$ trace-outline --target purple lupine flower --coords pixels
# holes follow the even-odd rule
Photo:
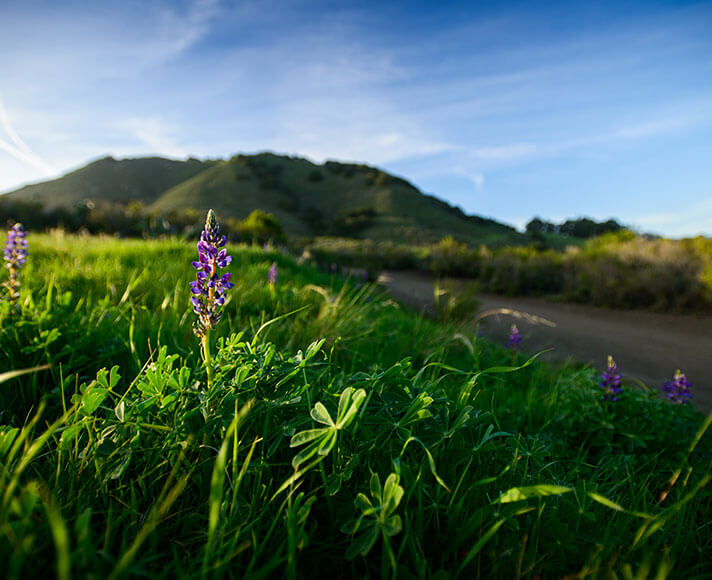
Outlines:
[[[522,340],[521,334],[517,326],[513,324],[511,327],[507,345],[513,351],[517,351],[520,349]]]
[[[683,373],[678,369],[674,376],[673,381],[666,381],[662,386],[662,390],[670,401],[675,404],[687,404],[692,395],[689,389],[691,384]]]
[[[268,276],[267,276],[269,284],[273,286],[277,283],[278,277],[278,268],[276,262],[273,262],[270,267],[268,272]]]
[[[230,281],[230,273],[218,275],[218,268],[222,269],[232,262],[232,256],[227,255],[227,251],[224,247],[226,243],[226,237],[219,232],[219,228],[215,214],[211,208],[207,215],[205,226],[197,246],[199,254],[199,260],[191,263],[198,271],[196,280],[190,283],[192,296],[191,300],[194,312],[198,315],[198,319],[194,324],[194,332],[201,339],[205,337],[207,331],[216,327],[222,315],[221,308],[225,301],[225,291],[235,286]]]
[[[612,356],[608,355],[608,368],[602,373],[599,385],[604,391],[603,398],[604,401],[617,401],[621,390],[621,380],[622,376],[619,369],[615,363]]]
[[[25,264],[27,256],[27,249],[28,243],[26,239],[26,233],[20,223],[16,223],[7,231],[7,239],[3,254],[4,266],[8,269],[9,273],[8,280],[1,285],[8,290],[8,294],[7,299],[13,304],[19,297],[19,290],[20,284],[18,274],[21,267]]]

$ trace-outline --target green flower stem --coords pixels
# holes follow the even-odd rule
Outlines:
[[[207,386],[209,389],[213,381],[213,372],[210,348],[210,329],[206,329],[205,333],[203,337],[202,342],[203,358],[205,363],[207,375]]]

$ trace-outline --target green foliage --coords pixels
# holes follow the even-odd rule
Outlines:
[[[603,235],[607,233],[613,233],[625,231],[624,227],[615,220],[611,219],[604,222],[597,222],[587,217],[579,218],[574,220],[570,219],[558,224],[544,221],[537,217],[527,223],[526,228],[527,233],[536,234],[553,233],[585,239]]]
[[[402,532],[402,521],[400,516],[394,513],[398,507],[405,493],[403,488],[399,484],[399,476],[395,473],[391,473],[382,488],[378,474],[374,473],[371,478],[369,484],[371,499],[362,493],[358,493],[354,503],[361,512],[358,519],[352,524],[346,524],[342,530],[353,535],[362,532],[349,547],[346,553],[346,559],[353,559],[358,555],[367,556],[380,536],[383,540],[384,550],[388,557],[388,562],[395,574],[397,567],[396,557],[390,545],[390,538]]]
[[[255,210],[250,213],[248,217],[237,225],[237,230],[242,239],[254,243],[263,244],[270,241],[281,242],[285,240],[284,232],[281,225],[274,215],[260,210]]]
[[[533,358],[519,366],[508,366],[512,353],[477,337],[474,327],[427,320],[401,309],[371,285],[356,286],[294,262],[289,257],[248,247],[232,248],[235,288],[216,336],[213,380],[209,386],[190,327],[192,319],[187,286],[194,245],[173,240],[145,242],[108,239],[34,236],[16,325],[0,319],[0,368],[24,373],[6,375],[0,386],[0,574],[6,577],[309,577],[464,577],[468,578],[605,577],[703,577],[710,573],[712,446],[709,423],[691,408],[673,406],[646,390],[625,389],[616,405],[603,402],[591,368],[555,368]],[[272,261],[279,263],[280,281],[270,292],[265,275]]]
[[[316,403],[310,414],[312,419],[318,423],[325,425],[327,427],[306,430],[295,434],[290,441],[290,447],[297,447],[309,443],[307,447],[298,453],[292,460],[292,465],[296,470],[303,463],[316,454],[320,456],[319,461],[329,453],[336,443],[338,432],[348,426],[353,420],[361,405],[366,397],[366,392],[362,389],[355,391],[351,387],[347,387],[340,395],[336,422],[332,419],[326,407],[320,402]]]
[[[410,269],[429,270],[438,277],[461,277],[475,280],[480,290],[512,296],[554,296],[564,300],[615,308],[644,308],[661,311],[696,311],[712,309],[712,239],[703,237],[679,240],[649,239],[624,230],[589,239],[581,246],[570,246],[563,252],[532,246],[490,248],[483,246],[475,249],[449,235],[433,245],[417,247],[367,241],[324,239],[316,240],[308,249],[308,255],[324,268],[333,263],[354,267],[362,266],[373,272],[383,269]]]

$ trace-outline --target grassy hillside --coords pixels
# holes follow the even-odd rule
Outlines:
[[[102,159],[58,179],[25,187],[2,198],[6,201],[35,201],[50,209],[62,206],[71,208],[89,199],[96,203],[126,204],[132,201],[142,202],[149,213],[164,215],[191,208],[203,212],[211,207],[226,218],[243,219],[257,208],[275,215],[289,236],[317,236],[328,235],[409,243],[430,243],[449,235],[466,243],[500,245],[526,243],[530,238],[516,232],[513,228],[489,219],[466,215],[460,210],[432,196],[425,195],[405,180],[369,166],[332,162],[316,165],[305,159],[262,153],[255,155],[237,155],[228,160],[210,161],[174,161],[158,158],[116,160],[112,158]]]
[[[212,207],[231,217],[244,218],[256,207],[275,214],[290,235],[314,235],[337,234],[342,236],[413,243],[432,241],[449,234],[465,241],[481,243],[520,243],[523,238],[510,227],[491,220],[468,216],[436,198],[424,195],[409,182],[369,166],[328,162],[318,166],[307,160],[265,153],[252,156],[238,155],[171,189],[149,208],[160,213],[171,209],[194,208],[204,211]]]
[[[71,207],[86,200],[90,200],[95,203],[113,203],[126,204],[132,201],[138,201],[144,204],[150,204],[168,189],[179,183],[212,166],[215,162],[192,159],[183,162],[156,157],[117,160],[110,156],[93,162],[60,178],[26,186],[2,197],[8,200],[18,200],[40,203],[44,208]]]

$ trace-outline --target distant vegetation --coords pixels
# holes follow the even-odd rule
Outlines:
[[[621,231],[627,228],[611,218],[604,222],[597,222],[589,218],[584,217],[573,220],[570,219],[558,224],[551,222],[544,221],[537,217],[528,222],[526,226],[526,231],[531,234],[535,235],[540,234],[558,234],[580,238],[589,238],[609,233],[613,233]]]
[[[712,239],[701,237],[683,240],[649,239],[624,230],[593,238],[578,246],[570,246],[564,251],[542,249],[535,245],[514,247],[490,248],[486,247],[472,248],[451,238],[445,238],[436,244],[416,247],[383,242],[334,239],[316,239],[308,248],[308,254],[324,266],[333,263],[365,267],[375,273],[384,268],[428,270],[439,276],[453,276],[477,280],[481,290],[512,296],[554,296],[563,300],[617,308],[646,308],[663,311],[680,311],[712,308]]]

